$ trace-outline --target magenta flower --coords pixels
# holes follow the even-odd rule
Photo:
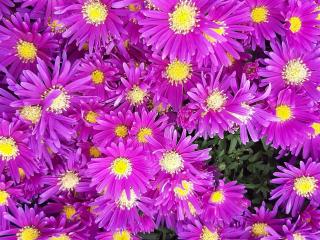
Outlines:
[[[300,161],[300,168],[296,167],[288,163],[285,163],[285,167],[278,166],[279,172],[274,173],[275,178],[270,182],[279,185],[271,193],[271,200],[277,199],[276,207],[281,205],[285,207],[285,211],[288,215],[290,212],[292,216],[296,216],[299,213],[306,199],[310,200],[312,204],[318,205],[320,202],[320,163],[312,162],[310,158],[306,163]]]
[[[27,14],[23,15],[17,13],[11,16],[11,20],[6,19],[2,20],[4,25],[0,25],[0,39],[1,43],[0,48],[0,60],[1,64],[8,69],[9,74],[13,75],[15,78],[19,76],[22,71],[26,69],[34,71],[36,69],[37,59],[38,58],[45,62],[46,65],[51,65],[52,56],[58,46],[57,40],[53,39],[53,33],[43,28],[42,22],[38,20],[32,23],[28,15]]]
[[[8,168],[8,171],[11,177],[14,181],[19,182],[20,178],[19,171],[20,167],[24,172],[27,177],[32,176],[39,171],[38,166],[33,153],[29,146],[28,138],[30,134],[24,125],[18,120],[14,120],[11,122],[6,121],[8,120],[0,119],[0,172],[3,172],[4,168]]]
[[[54,14],[59,15],[63,14],[61,20],[67,29],[62,36],[68,39],[69,44],[74,41],[81,49],[86,44],[88,44],[89,52],[92,53],[95,48],[106,46],[109,41],[113,38],[117,39],[121,38],[120,34],[124,32],[122,24],[123,24],[121,17],[126,15],[129,12],[121,8],[128,6],[128,1],[110,0],[78,0],[69,3],[66,1],[64,6],[59,7]]]
[[[155,10],[143,10],[142,12],[146,18],[138,22],[142,26],[141,31],[141,37],[144,38],[147,45],[151,45],[154,52],[159,53],[164,60],[167,56],[172,60],[177,59],[184,60],[191,59],[192,56],[197,55],[202,58],[208,55],[213,50],[210,43],[205,36],[207,36],[218,41],[225,41],[225,38],[216,32],[215,29],[220,27],[220,25],[207,18],[206,16],[213,7],[208,0],[174,0],[169,2],[161,1],[157,1]]]
[[[284,19],[281,12],[284,7],[284,1],[280,0],[247,0],[247,4],[249,5],[250,9],[251,24],[254,28],[254,31],[252,33],[252,39],[251,43],[254,50],[257,45],[265,49],[265,42],[276,39],[276,34],[284,35],[284,29],[282,23]]]
[[[259,75],[265,78],[262,82],[271,83],[272,85],[272,93],[276,95],[280,91],[285,88],[303,89],[315,98],[320,97],[320,94],[316,87],[319,85],[320,73],[318,66],[320,61],[320,50],[317,48],[311,51],[303,51],[294,50],[290,45],[285,42],[280,43],[275,43],[271,44],[273,51],[265,53],[270,57],[264,60],[267,67],[260,69]]]
[[[298,144],[303,142],[306,137],[306,133],[311,132],[311,128],[309,126],[315,118],[314,105],[310,98],[301,93],[297,93],[289,89],[281,91],[276,98],[270,99],[270,107],[272,112],[277,119],[273,122],[266,128],[264,128],[262,134],[266,136],[267,140],[267,143],[272,143],[275,148],[280,146],[283,148],[294,146]]]
[[[129,111],[116,111],[116,110],[107,114],[103,114],[98,120],[97,118],[97,125],[93,128],[98,132],[93,136],[93,141],[97,145],[101,147],[107,147],[110,143],[115,142],[129,138],[129,133],[132,127],[133,122],[134,118],[132,111],[128,110]]]
[[[285,25],[284,23],[285,31],[285,35],[289,45],[291,49],[300,49],[310,51],[312,51],[319,40],[320,35],[320,31],[319,26],[320,22],[317,17],[319,13],[317,6],[314,1],[306,1],[296,0],[294,1],[289,1],[289,5],[285,12]]]
[[[112,143],[107,147],[101,150],[105,155],[105,157],[92,159],[88,167],[89,173],[92,178],[91,186],[95,186],[98,192],[105,192],[107,196],[112,196],[112,198],[119,198],[124,190],[128,196],[131,190],[138,194],[146,192],[149,186],[149,181],[153,175],[154,170],[150,161],[144,153],[142,147],[134,145],[131,141],[125,142],[120,141],[118,144]]]
[[[236,181],[226,183],[221,179],[218,186],[211,191],[204,195],[203,199],[204,203],[204,211],[202,216],[205,221],[212,223],[218,223],[223,222],[227,224],[233,221],[236,217],[240,217],[248,206],[248,201],[244,198],[245,191],[245,187],[242,185],[238,185]]]
[[[189,120],[194,121],[198,121],[197,131],[200,136],[209,137],[213,137],[216,133],[222,138],[225,130],[226,131],[230,130],[235,123],[240,124],[242,123],[240,118],[248,116],[249,110],[242,104],[249,100],[250,98],[249,94],[240,89],[234,95],[230,90],[230,84],[235,76],[233,75],[229,76],[225,75],[220,81],[219,79],[221,75],[221,71],[208,82],[204,79],[203,79],[202,83],[198,83],[195,88],[191,89],[187,94],[189,95],[191,101],[188,107],[194,111],[194,113]]]

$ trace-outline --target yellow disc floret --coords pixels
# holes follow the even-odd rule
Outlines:
[[[268,231],[267,233],[266,227],[268,227],[268,225],[264,223],[257,222],[252,225],[252,227],[251,231],[254,237],[263,237],[268,236]]]
[[[19,150],[17,145],[14,139],[10,137],[6,137],[0,136],[0,156],[2,159],[7,161],[13,159],[19,155]]]
[[[33,43],[21,40],[19,40],[16,46],[17,55],[22,62],[34,62],[37,56],[37,49]]]
[[[73,206],[69,205],[67,205],[63,207],[63,211],[65,214],[67,219],[69,220],[76,214],[76,210]]]
[[[147,127],[144,127],[140,129],[137,135],[137,139],[139,143],[146,143],[148,142],[147,137],[152,136],[153,132],[152,134],[152,129]]]
[[[175,6],[175,10],[171,13],[169,15],[169,25],[172,31],[173,31],[177,34],[187,34],[193,30],[197,23],[197,9],[194,4],[190,1],[186,0],[183,0]]]
[[[65,234],[60,234],[60,235],[48,238],[50,239],[48,240],[71,240],[71,238]]]
[[[122,157],[118,157],[112,162],[111,167],[111,172],[119,179],[126,178],[130,176],[132,172],[132,164],[128,158]]]
[[[131,235],[129,231],[125,230],[120,230],[122,231],[118,231],[114,233],[112,237],[114,238],[111,240],[131,240]]]
[[[116,136],[120,138],[125,138],[128,134],[128,130],[127,126],[126,126],[122,124],[118,125],[117,125],[114,131]]]
[[[77,173],[76,173],[72,171],[67,171],[65,174],[64,173],[60,179],[60,185],[63,190],[73,190],[78,184],[80,180]]]
[[[181,186],[182,184],[181,188],[180,186],[175,187],[174,190],[175,196],[180,199],[187,199],[193,192],[193,183],[191,181],[183,180],[182,179]]]
[[[8,204],[8,200],[10,196],[8,192],[4,190],[0,190],[0,206],[4,206]]]
[[[315,137],[319,135],[320,133],[320,122],[316,122],[312,123],[311,127],[312,127],[314,131],[313,136]]]
[[[91,75],[91,79],[94,84],[98,85],[103,83],[105,78],[104,74],[103,72],[99,70],[96,70],[92,72]]]
[[[89,123],[97,123],[97,118],[99,115],[99,114],[93,111],[89,111],[85,116],[85,120]]]
[[[90,24],[97,26],[104,23],[107,17],[108,13],[108,11],[107,6],[102,3],[98,0],[89,0],[83,5],[82,9],[83,17],[89,25]]]
[[[21,229],[20,230],[17,234],[18,240],[35,240],[39,238],[40,237],[40,233],[39,230],[33,227],[29,226],[28,226]]]
[[[200,236],[200,240],[220,240],[220,237],[217,231],[213,232],[208,229],[207,227],[203,227],[202,232]]]
[[[134,85],[131,90],[127,93],[127,99],[132,105],[137,106],[142,104],[144,100],[147,95],[147,93],[142,89],[138,86]]]
[[[220,204],[224,202],[225,198],[223,191],[219,190],[218,190],[216,191],[215,191],[211,194],[210,199],[211,202],[216,204]]]
[[[177,60],[175,60],[170,63],[169,64],[166,69],[166,73],[165,74],[168,80],[171,85],[176,85],[186,83],[190,77],[191,73],[191,65],[186,62]]]
[[[297,195],[308,198],[312,196],[316,190],[318,186],[317,185],[317,179],[313,178],[315,177],[305,176],[301,176],[303,177],[299,177],[294,180],[294,186],[293,188]]]
[[[291,106],[285,105],[280,105],[276,107],[276,115],[278,119],[282,122],[284,122],[291,119],[292,117],[292,111],[290,107]]]
[[[224,106],[226,102],[227,98],[227,96],[220,91],[216,90],[214,90],[208,97],[206,100],[207,106],[208,109],[214,111],[220,111]]]
[[[136,206],[138,198],[137,197],[133,189],[130,189],[130,198],[128,198],[128,197],[125,190],[123,190],[120,197],[117,202],[119,207],[122,209],[126,209],[125,208],[129,210],[135,206]]]
[[[174,174],[180,172],[184,167],[184,163],[183,159],[181,155],[175,151],[168,151],[164,153],[163,154],[163,155],[159,162],[161,169],[167,173],[172,174]]]
[[[268,21],[268,9],[264,6],[258,6],[260,7],[256,7],[252,9],[251,14],[251,18],[254,23],[264,23]]]
[[[309,78],[310,74],[310,72],[308,68],[304,62],[303,64],[303,61],[299,59],[293,59],[295,60],[290,60],[284,67],[283,69],[282,76],[286,83],[288,84],[295,85],[299,85],[305,82]]]
[[[26,120],[27,120],[33,123],[33,124],[37,123],[40,119],[41,115],[41,110],[42,110],[40,106],[24,106],[20,111],[20,116]]]
[[[302,26],[302,22],[300,18],[298,17],[291,17],[289,20],[290,26],[289,28],[292,33],[296,33],[300,31]]]

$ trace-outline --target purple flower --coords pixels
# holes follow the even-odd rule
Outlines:
[[[80,49],[86,44],[88,44],[89,52],[92,53],[94,49],[102,46],[106,46],[109,41],[113,38],[117,39],[121,39],[120,33],[124,32],[123,26],[123,22],[121,18],[129,12],[124,9],[119,9],[126,7],[128,1],[108,0],[78,0],[68,3],[68,0],[65,5],[58,8],[55,12],[56,16],[63,14],[61,21],[67,29],[62,36],[68,39],[69,44],[75,40]]]
[[[284,35],[284,30],[282,25],[283,19],[281,12],[284,7],[284,1],[280,0],[247,0],[247,4],[249,5],[250,9],[251,24],[254,28],[254,31],[252,33],[252,39],[251,43],[253,49],[256,49],[256,46],[259,46],[265,49],[265,41],[268,41],[276,39],[276,34]]]
[[[88,166],[89,174],[92,178],[91,186],[95,186],[98,192],[104,192],[114,198],[120,197],[123,191],[129,195],[130,191],[133,191],[137,194],[146,192],[149,186],[149,182],[154,172],[151,162],[147,158],[148,155],[145,155],[142,146],[137,147],[136,145],[132,144],[132,141],[124,142],[120,141],[118,144],[112,143],[107,147],[101,150],[105,155],[105,157],[92,159]]]
[[[298,168],[288,163],[285,163],[285,167],[278,166],[279,172],[274,173],[275,178],[270,182],[281,186],[276,187],[271,193],[271,200],[277,199],[276,206],[277,207],[281,205],[285,206],[285,211],[288,215],[291,211],[292,216],[295,216],[299,213],[306,199],[310,200],[312,204],[318,205],[320,202],[320,163],[312,162],[310,158],[306,163],[300,161],[300,167]]]
[[[0,0],[0,20],[5,16],[9,16],[11,12],[10,9],[12,7],[14,7],[14,3],[10,0]]]
[[[300,51],[292,47],[287,42],[278,43],[271,43],[272,52],[265,52],[270,57],[264,60],[266,67],[260,69],[259,75],[265,78],[262,82],[271,83],[272,85],[272,92],[275,96],[283,89],[288,87],[291,88],[304,90],[316,99],[320,96],[320,94],[316,87],[319,85],[320,73],[318,66],[320,61],[320,50],[317,46],[311,51]]]
[[[226,183],[222,180],[220,180],[218,185],[211,191],[204,195],[203,199],[204,203],[204,211],[202,216],[205,221],[212,223],[218,223],[223,222],[227,224],[231,223],[235,218],[242,215],[245,210],[248,206],[248,200],[246,200],[244,196],[245,192],[245,187],[242,185],[238,185],[236,181]]]
[[[42,26],[42,22],[38,20],[32,23],[28,15],[27,14],[23,15],[17,13],[11,16],[11,20],[7,19],[3,19],[3,25],[0,26],[0,39],[1,43],[0,50],[0,60],[1,64],[8,69],[9,74],[16,78],[24,69],[36,70],[37,58],[42,60],[47,65],[51,65],[52,56],[58,46],[57,40],[53,39],[53,34]]]

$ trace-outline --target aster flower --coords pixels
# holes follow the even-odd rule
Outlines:
[[[99,240],[119,239],[128,239],[133,240],[137,240],[141,239],[139,238],[133,234],[128,230],[126,229],[122,229],[124,230],[112,231],[100,233],[96,236],[96,239]]]
[[[121,103],[121,107],[126,109],[130,107],[132,108],[136,108],[140,109],[141,107],[146,106],[147,101],[150,96],[150,77],[146,75],[145,67],[143,63],[136,67],[132,64],[123,63],[123,67],[125,74],[125,78],[121,76],[121,85],[114,90],[114,98],[109,98],[108,102],[112,101],[115,107],[119,106]]]
[[[310,124],[311,128],[311,133],[307,132],[306,131],[307,136],[306,136],[304,141],[297,145],[292,147],[291,150],[292,153],[297,156],[301,153],[302,153],[303,159],[307,159],[311,157],[314,161],[319,161],[320,159],[320,149],[316,146],[319,146],[320,142],[320,120],[317,120]]]
[[[42,203],[49,199],[62,193],[79,193],[86,192],[90,191],[89,182],[86,173],[86,169],[87,161],[79,148],[76,152],[64,152],[64,159],[59,159],[62,163],[55,164],[55,169],[50,172],[52,174],[41,177],[45,187],[42,192],[40,196],[40,203]]]
[[[154,78],[157,79],[157,84],[155,84],[155,88],[153,89],[155,96],[155,101],[165,101],[165,103],[170,105],[174,110],[178,110],[181,106],[183,101],[185,98],[185,92],[189,90],[200,80],[199,76],[200,72],[195,63],[194,62],[184,61],[177,59],[170,61],[166,59],[162,60],[159,56],[153,56],[152,60],[151,70],[149,71],[153,71]]]
[[[289,218],[286,222],[286,224],[282,225],[282,229],[279,233],[274,231],[271,232],[271,236],[268,236],[262,239],[271,240],[285,239],[292,240],[298,240],[302,239],[315,240],[319,239],[320,233],[319,231],[314,231],[303,223],[301,225],[301,222],[299,218],[294,222],[292,222]]]
[[[14,205],[10,205],[10,213],[5,213],[3,217],[12,223],[11,224],[10,228],[6,230],[0,231],[0,237],[4,237],[8,240],[13,240],[17,239],[22,240],[31,240],[44,239],[55,230],[48,228],[49,219],[45,215],[44,213],[32,208],[24,207],[24,209],[20,207],[18,208]]]
[[[23,15],[17,13],[11,16],[11,19],[3,19],[3,25],[0,26],[0,39],[1,43],[0,50],[0,60],[1,64],[8,69],[9,73],[13,75],[13,77],[18,77],[22,70],[28,69],[32,71],[36,69],[37,58],[41,59],[46,65],[50,65],[52,55],[58,46],[57,40],[53,39],[53,34],[47,30],[43,30],[42,24],[40,19],[33,23],[31,22],[29,17],[27,14]]]
[[[26,114],[35,122],[37,122],[36,129],[34,130],[38,141],[44,140],[47,145],[55,152],[61,147],[61,140],[65,140],[70,141],[75,132],[72,126],[76,124],[75,119],[70,118],[67,113],[70,108],[81,99],[80,92],[89,88],[86,83],[90,81],[89,77],[76,79],[74,75],[78,66],[78,62],[72,64],[64,58],[57,57],[51,74],[50,75],[51,69],[47,67],[44,61],[38,59],[39,63],[37,65],[38,72],[37,74],[27,70],[21,76],[21,84],[15,84],[13,80],[9,79],[11,89],[21,98],[11,105],[18,107],[27,107],[34,109],[34,111],[27,111]]]
[[[105,60],[103,58],[100,54],[92,54],[94,55],[89,55],[85,57],[80,64],[78,71],[78,77],[83,78],[90,76],[91,80],[91,84],[90,84],[93,88],[89,90],[83,93],[87,95],[97,96],[101,98],[101,100],[106,100],[107,96],[107,93],[104,87],[112,85],[115,80],[115,76],[118,71],[113,65],[111,61]]]
[[[299,143],[303,142],[306,136],[306,132],[310,132],[311,130],[309,126],[315,117],[314,106],[312,101],[308,97],[303,94],[295,92],[289,89],[280,91],[277,97],[270,99],[270,107],[272,112],[277,119],[276,121],[270,123],[268,127],[263,130],[262,134],[266,136],[267,140],[267,143],[271,143],[275,147],[280,147],[285,148],[289,146],[295,146]]]
[[[114,198],[118,198],[124,190],[129,195],[130,191],[134,191],[137,194],[146,192],[149,184],[149,181],[153,173],[152,163],[147,159],[147,155],[145,155],[141,146],[138,147],[133,145],[131,141],[125,142],[120,141],[118,144],[113,143],[109,146],[101,150],[105,155],[105,157],[92,159],[88,167],[88,171],[92,179],[91,186],[95,186],[98,192],[102,192],[103,191]]]
[[[0,20],[5,16],[6,16],[10,15],[11,11],[10,13],[10,8],[14,7],[14,3],[12,1],[8,0],[0,0]]]
[[[317,19],[318,13],[319,15],[319,11],[316,7],[318,6],[312,1],[306,1],[297,0],[293,1],[289,1],[289,5],[285,15],[285,25],[284,23],[285,31],[285,35],[290,47],[294,48],[295,50],[300,49],[311,51],[313,50],[318,40],[319,40],[320,30],[318,27],[320,23],[319,19]]]
[[[278,166],[279,172],[274,173],[275,178],[270,182],[281,186],[276,187],[271,193],[271,200],[277,199],[276,206],[280,206],[281,205],[285,206],[285,211],[288,215],[291,212],[292,216],[296,216],[301,209],[306,199],[311,200],[311,204],[316,204],[317,206],[320,202],[320,190],[319,186],[320,182],[320,163],[312,162],[310,158],[306,163],[300,161],[300,167],[298,168],[288,163],[285,163],[285,167]]]
[[[240,237],[243,235],[243,230],[226,226],[217,226],[210,224],[203,224],[197,220],[191,223],[187,222],[182,225],[178,230],[177,234],[178,234],[179,239],[198,240],[220,239],[223,240],[244,239]]]
[[[265,78],[262,82],[271,83],[272,85],[272,93],[276,95],[283,89],[288,87],[298,89],[303,89],[315,98],[319,97],[319,92],[316,88],[319,84],[320,73],[318,67],[320,59],[319,60],[320,49],[316,48],[311,51],[299,51],[285,42],[280,43],[272,43],[271,46],[273,51],[266,54],[270,57],[264,60],[266,67],[260,69],[259,75]]]
[[[113,142],[118,142],[116,141],[127,139],[132,126],[134,117],[131,110],[126,111],[112,111],[107,114],[103,114],[97,121],[97,125],[93,128],[98,132],[94,136],[93,140],[99,147],[104,147],[108,145]]]
[[[28,145],[28,138],[30,134],[27,130],[19,120],[13,120],[11,123],[3,119],[0,119],[0,172],[2,172],[5,167],[8,168],[9,173],[12,178],[18,183],[20,178],[19,173],[19,169],[20,167],[28,178],[38,171],[38,167],[36,162],[34,158],[34,154]]]
[[[283,219],[277,219],[276,217],[277,213],[276,209],[271,211],[267,209],[264,202],[263,202],[260,208],[255,208],[255,213],[253,214],[254,213],[249,214],[246,218],[246,224],[250,227],[251,235],[254,239],[259,239],[265,237],[269,235],[269,228],[274,229],[272,230],[278,231],[282,228],[279,227],[283,224]]]
[[[156,10],[143,10],[142,12],[146,18],[138,23],[142,25],[141,32],[141,37],[144,38],[147,45],[151,45],[154,52],[157,53],[161,53],[161,57],[164,58],[168,57],[172,60],[176,59],[185,60],[189,59],[196,54],[203,57],[212,52],[211,43],[205,39],[205,33],[206,35],[219,41],[225,41],[224,37],[217,33],[214,29],[219,28],[219,24],[209,20],[206,16],[212,7],[208,0],[175,0],[170,2],[160,1],[156,1]]]
[[[61,20],[67,29],[62,35],[63,37],[68,38],[69,44],[75,40],[80,49],[86,44],[88,44],[89,52],[92,53],[95,48],[106,45],[110,40],[112,38],[121,39],[120,33],[124,31],[122,24],[123,24],[121,17],[126,15],[127,11],[123,9],[127,4],[128,1],[108,0],[79,0],[70,3],[66,2],[64,6],[59,7],[55,14],[59,15],[63,14]]]
[[[95,221],[99,223],[99,227],[103,227],[108,230],[114,231],[118,231],[120,229],[130,229],[134,234],[142,230],[140,229],[146,227],[141,225],[144,223],[141,220],[144,216],[150,219],[149,223],[153,224],[149,228],[155,227],[152,219],[153,213],[152,206],[153,202],[150,198],[135,192],[132,188],[127,194],[124,189],[116,199],[113,195],[111,198],[104,195],[96,199],[92,204],[94,211],[97,216]]]
[[[284,19],[281,13],[285,3],[281,0],[247,0],[247,4],[249,5],[250,9],[251,25],[254,27],[254,31],[252,33],[252,39],[251,43],[254,50],[257,45],[265,49],[265,40],[269,41],[275,39],[276,39],[276,34],[284,35],[284,30],[282,24],[282,22]]]
[[[190,108],[188,104],[182,107],[181,107],[177,114],[177,118],[176,121],[178,125],[185,129],[190,133],[194,131],[196,129],[196,125],[197,126],[195,121],[190,121],[190,119],[193,113],[192,109]]]
[[[316,207],[309,205],[308,205],[306,209],[300,214],[301,223],[306,225],[308,228],[309,226],[313,229],[312,230],[316,231],[316,230],[320,229],[320,209],[317,209]]]
[[[250,18],[249,14],[249,10],[244,1],[230,0],[232,1],[217,1],[211,6],[215,6],[209,11],[208,18],[219,26],[210,29],[222,37],[222,39],[218,39],[205,32],[203,34],[206,40],[210,45],[208,49],[211,54],[209,56],[211,60],[213,65],[217,67],[221,65],[227,66],[231,66],[235,60],[239,60],[241,56],[240,57],[240,52],[244,52],[244,49],[240,41],[247,39],[248,36],[247,33],[254,29],[250,28],[252,27],[247,26]]]
[[[203,219],[208,222],[216,223],[223,222],[227,224],[233,221],[233,219],[243,214],[243,213],[248,206],[248,201],[244,198],[245,190],[244,185],[238,185],[236,181],[226,183],[222,180],[219,180],[219,185],[209,192],[203,196],[204,206]]]
[[[212,137],[217,133],[222,139],[224,131],[228,131],[233,125],[234,123],[241,124],[240,118],[248,115],[248,109],[241,104],[250,100],[250,95],[239,89],[239,91],[233,95],[230,90],[230,83],[235,76],[233,75],[229,76],[225,74],[221,82],[219,79],[222,73],[221,69],[218,74],[209,80],[203,79],[202,83],[199,83],[187,93],[189,96],[191,101],[188,107],[194,111],[194,113],[189,120],[194,121],[198,121],[198,135],[206,137]]]

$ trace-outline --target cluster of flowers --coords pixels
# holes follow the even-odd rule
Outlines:
[[[52,240],[105,239],[121,240],[138,239],[138,233],[151,232],[163,225],[174,230],[180,239],[197,240],[240,239],[285,239],[296,240],[320,238],[320,123],[319,110],[320,88],[320,50],[318,43],[320,36],[320,9],[314,0],[27,0],[0,0],[0,184],[0,238],[24,240],[48,239]],[[281,156],[291,153],[294,157],[291,163],[284,163],[274,175],[270,202],[275,204],[271,210],[264,204],[252,211],[243,185],[220,178],[216,168],[207,165],[211,149],[201,149],[193,142],[200,138],[223,137],[225,132],[234,133],[240,131],[241,142],[245,143],[265,138],[268,144],[281,149]]]

